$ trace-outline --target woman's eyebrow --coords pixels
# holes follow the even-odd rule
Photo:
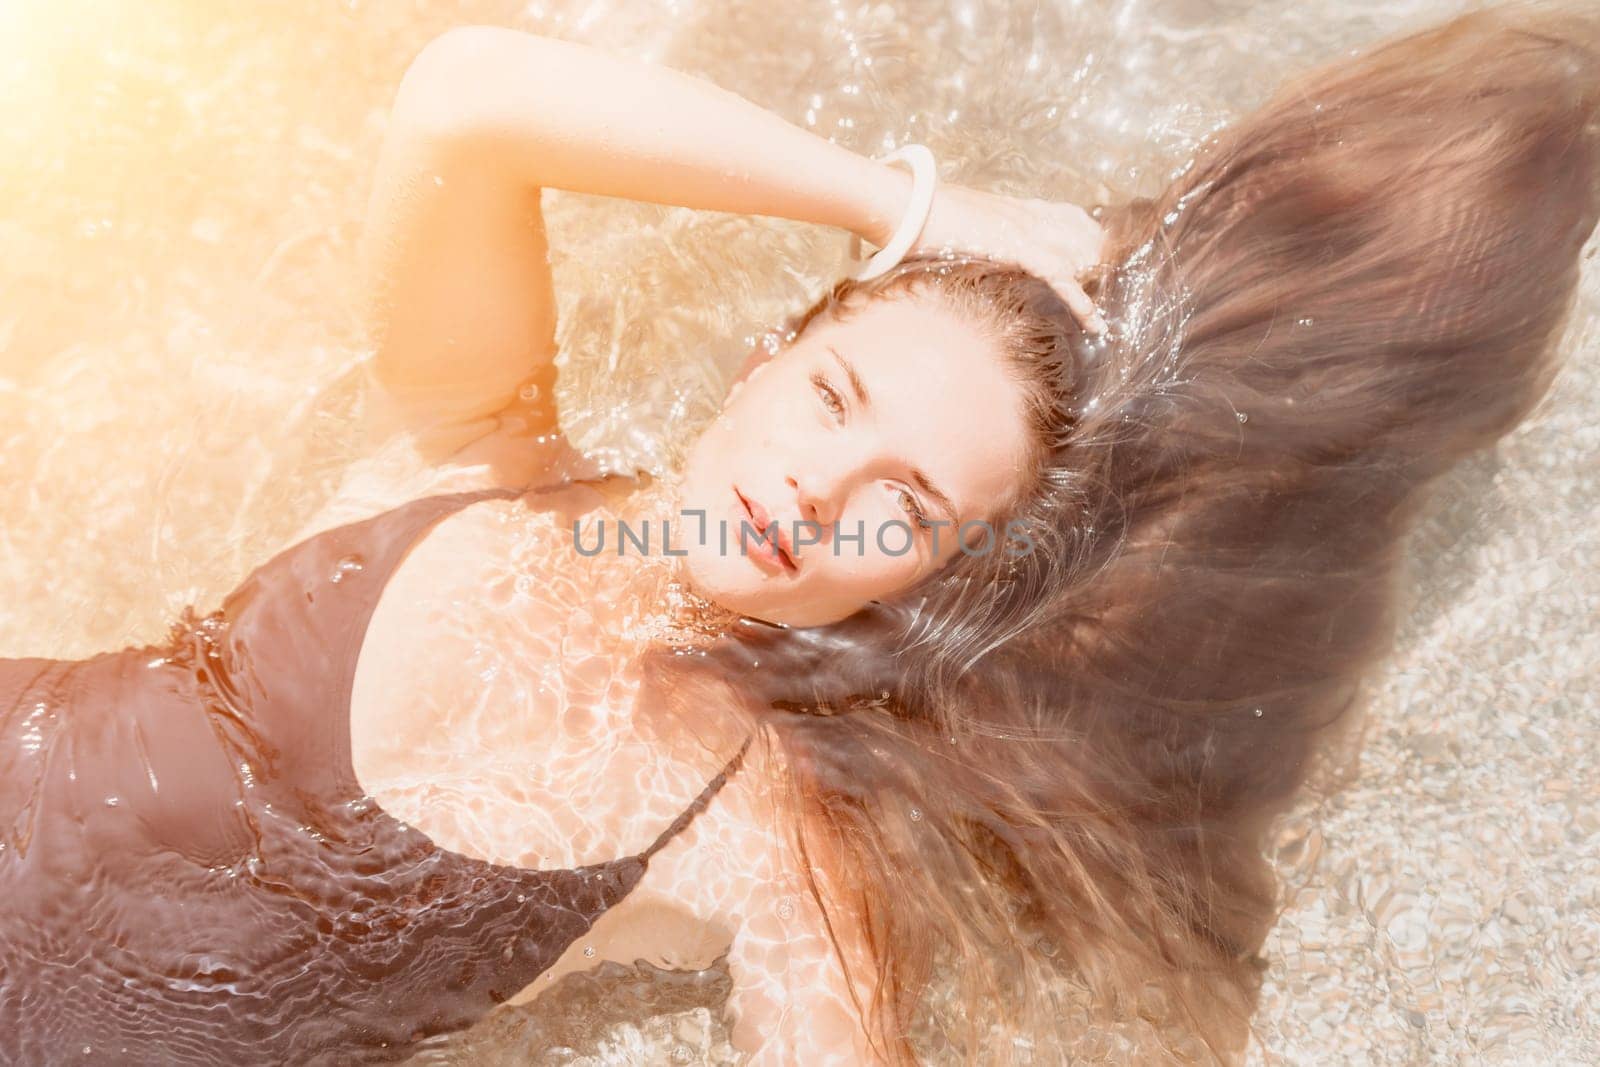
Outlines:
[[[910,474],[912,478],[949,516],[952,522],[956,522],[959,517],[957,511],[949,497],[935,485],[921,469],[912,467]]]
[[[865,409],[871,409],[871,402],[870,397],[860,376],[852,364],[847,361],[832,345],[828,345],[827,349],[834,357],[841,367],[847,378],[860,406]]]
[[[949,496],[936,486],[924,471],[919,468],[912,467],[909,472],[911,478],[950,518],[952,522],[958,521],[958,513]],[[852,364],[832,345],[826,345],[827,349],[839,364],[849,382],[860,406],[864,409],[870,409],[871,403],[869,394],[860,376]]]

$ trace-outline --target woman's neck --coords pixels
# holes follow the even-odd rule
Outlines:
[[[734,624],[740,616],[700,593],[694,586],[682,554],[661,552],[629,553],[637,562],[638,600],[644,615],[630,627],[635,642],[665,643],[673,648],[690,649],[703,648]],[[681,543],[683,522],[678,521],[681,481],[676,472],[658,477],[643,473],[636,488],[617,508],[618,517],[636,530],[647,530],[651,546],[666,543],[663,532],[670,524],[672,541]]]

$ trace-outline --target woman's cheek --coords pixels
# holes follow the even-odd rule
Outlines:
[[[882,597],[898,591],[913,583],[920,574],[922,562],[914,541],[902,553],[901,548],[907,545],[907,533],[905,527],[887,519],[882,527],[882,542],[878,541],[874,532],[868,532],[865,549],[870,567],[870,576],[864,584],[870,585],[869,597]]]

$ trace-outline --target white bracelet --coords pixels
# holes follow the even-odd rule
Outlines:
[[[885,273],[897,265],[918,239],[929,215],[937,181],[936,163],[930,150],[922,144],[906,144],[878,160],[883,163],[906,162],[913,172],[913,189],[904,215],[890,240],[852,275],[856,281],[866,281]],[[858,235],[852,242],[852,254],[858,259],[860,239]]]

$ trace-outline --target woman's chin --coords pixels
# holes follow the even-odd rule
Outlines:
[[[749,566],[744,560],[723,556],[712,546],[691,546],[684,558],[682,571],[689,587],[695,594],[726,610],[764,619],[763,611],[772,608],[770,595],[764,596],[759,586],[759,577],[740,574],[734,569],[740,565]]]
[[[689,587],[696,595],[730,612],[773,625],[790,626],[816,625],[807,619],[817,613],[807,610],[807,605],[794,603],[769,587],[764,576],[758,573],[748,575],[738,572],[736,568],[755,570],[750,562],[735,555],[723,557],[713,551],[705,556],[691,551],[686,558],[684,571]]]

